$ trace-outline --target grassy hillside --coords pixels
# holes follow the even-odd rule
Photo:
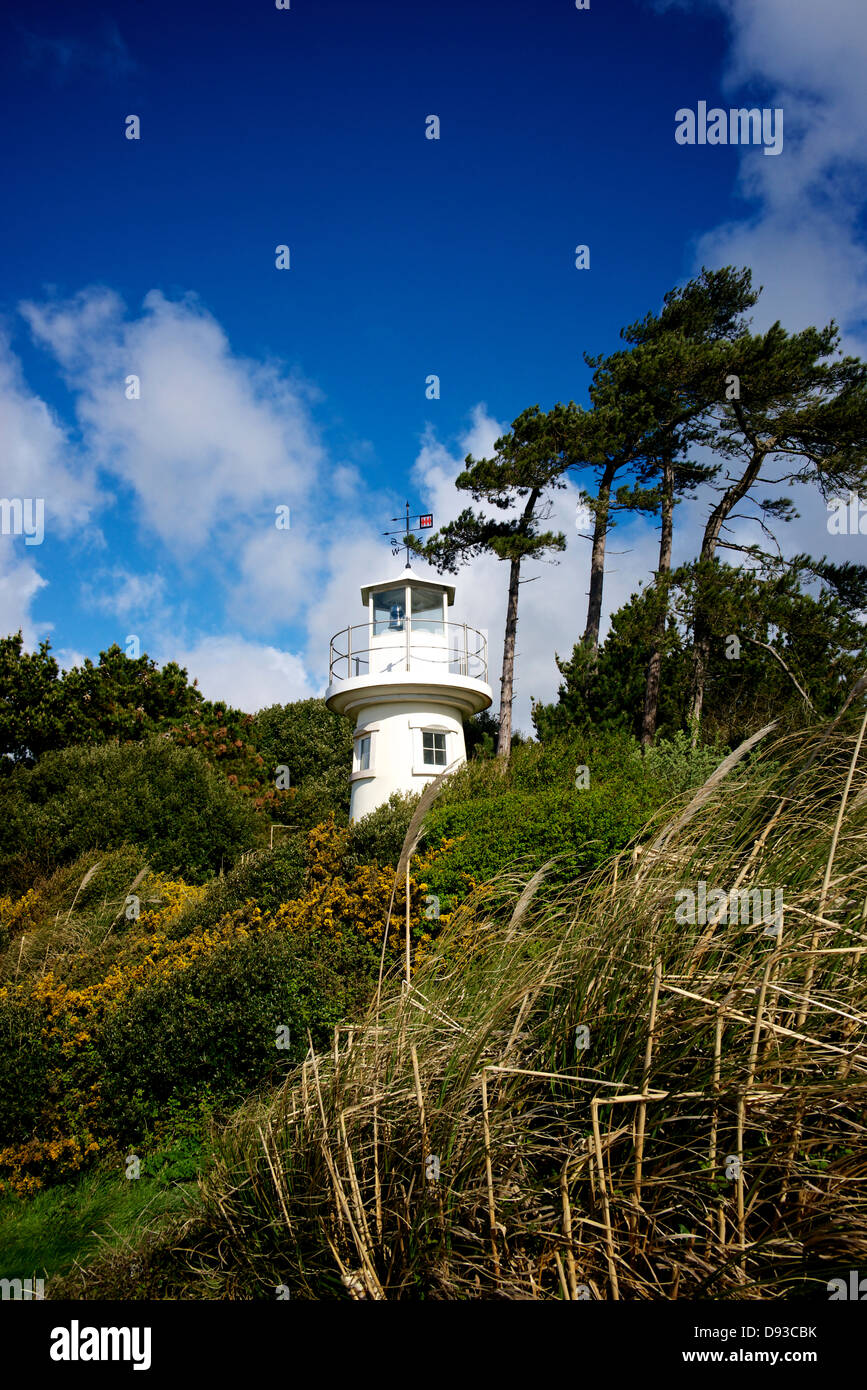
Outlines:
[[[442,853],[423,845],[410,889],[415,961],[410,992],[399,986],[403,901],[397,898],[382,995],[376,996],[379,944],[409,805],[395,805],[348,832],[327,824],[275,855],[258,854],[227,877],[140,917],[114,959],[164,961],[98,1020],[97,1175],[128,1195],[122,1168],[127,1142],[178,1166],[148,1216],[145,1202],[125,1214],[132,1247],[112,1238],[98,1258],[83,1240],[76,1269],[40,1243],[38,1207],[73,1178],[49,1174],[35,1198],[5,1197],[29,1210],[32,1273],[48,1272],[52,1297],[273,1298],[278,1285],[300,1298],[718,1298],[824,1296],[826,1280],[863,1262],[866,1246],[864,1107],[867,1073],[865,756],[856,729],[837,728],[754,749],[696,793],[687,751],[662,749],[656,770],[605,750],[617,813],[599,814],[600,850],[540,866],[519,800],[537,774],[564,805],[572,756],[530,749],[503,780],[490,768],[469,768],[445,790],[429,821]],[[530,843],[531,851],[474,886],[460,837],[442,846],[440,830],[455,816],[501,828],[488,845]],[[48,968],[15,934],[4,956],[5,1012],[26,971],[28,1007],[34,1008]],[[94,876],[54,932],[98,935]],[[109,942],[49,961],[54,980],[106,967]],[[41,1077],[68,1092],[68,1028]],[[437,873],[444,893],[463,884],[438,922],[424,915]],[[702,883],[721,920],[683,912]],[[637,799],[637,843],[628,845],[625,785]],[[274,1021],[288,1022],[289,1048],[274,1057]],[[42,890],[49,906],[73,887],[71,879]],[[571,815],[586,814],[575,786]]]

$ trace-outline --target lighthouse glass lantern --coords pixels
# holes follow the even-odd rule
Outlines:
[[[492,705],[487,678],[487,643],[484,634],[465,623],[448,619],[455,598],[455,587],[436,578],[420,577],[408,567],[396,578],[364,586],[360,594],[367,621],[344,628],[331,641],[330,681],[326,696],[327,706],[354,719],[354,748],[351,781],[350,818],[356,821],[388,800],[393,792],[418,792],[435,776],[466,761],[462,720]]]

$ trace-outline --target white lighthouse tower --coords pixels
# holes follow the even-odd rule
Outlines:
[[[417,792],[447,766],[466,760],[462,720],[492,705],[492,694],[487,682],[487,643],[484,635],[463,623],[448,621],[448,608],[454,604],[454,586],[434,580],[418,578],[408,565],[398,577],[363,586],[360,597],[367,612],[367,622],[346,628],[332,638],[326,703],[330,708],[355,718],[350,818],[356,821],[388,800],[392,792]]]

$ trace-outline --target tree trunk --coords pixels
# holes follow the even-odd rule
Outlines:
[[[674,470],[672,456],[668,454],[663,458],[661,517],[661,537],[656,585],[659,591],[660,607],[655,623],[652,646],[647,672],[641,734],[642,747],[649,747],[654,742],[658,712],[661,670],[661,646],[665,631],[668,613],[667,583],[671,568],[673,538]]]
[[[515,643],[517,623],[521,554],[510,559],[510,570],[506,626],[504,639],[497,757],[508,761],[511,748],[512,714],[515,654]],[[533,488],[530,492],[521,517],[521,530],[525,533],[533,520],[534,510],[539,498],[541,489]]]
[[[609,462],[604,469],[596,500],[587,619],[583,643],[595,653],[598,648],[601,619],[605,553],[609,511],[611,485],[618,466],[613,462]]]
[[[510,562],[510,572],[501,682],[501,697],[497,751],[497,757],[508,761],[511,745],[512,712],[516,633],[518,609],[520,562],[520,558],[513,558]]]
[[[691,703],[688,721],[691,733],[691,743],[694,748],[698,743],[708,665],[710,657],[712,629],[702,593],[702,577],[699,573],[693,627],[693,662]],[[754,446],[750,461],[742,477],[727,490],[709,516],[703,539],[700,561],[709,563],[714,560],[723,524],[734,508],[747,494],[758,477],[767,454],[773,451],[775,439]]]

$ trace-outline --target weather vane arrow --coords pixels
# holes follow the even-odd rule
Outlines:
[[[433,513],[410,514],[409,504],[407,500],[406,504],[405,527],[404,531],[388,531],[382,534],[391,539],[392,554],[398,556],[403,544],[406,549],[406,563],[409,568],[410,547],[408,541],[413,532],[433,528]],[[406,539],[400,543],[395,542],[394,537],[402,536]],[[391,521],[400,521],[405,519],[400,517],[393,517]]]

